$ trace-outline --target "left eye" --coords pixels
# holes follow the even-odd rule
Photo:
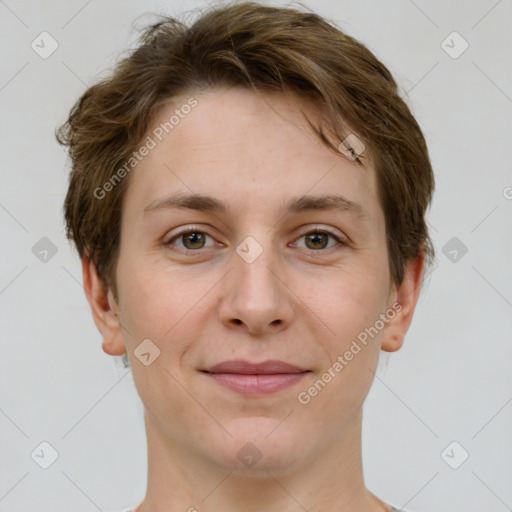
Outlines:
[[[188,231],[179,234],[174,237],[167,242],[168,245],[172,245],[174,241],[181,240],[183,244],[183,246],[178,245],[179,248],[186,250],[193,250],[205,248],[206,238],[210,238],[215,244],[215,242],[212,237],[203,232],[199,231]]]
[[[318,250],[332,247],[338,243],[343,243],[339,237],[332,233],[325,231],[313,231],[301,236],[299,239],[305,238],[306,249]],[[336,242],[328,246],[328,241],[329,237]]]

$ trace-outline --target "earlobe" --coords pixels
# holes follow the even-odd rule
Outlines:
[[[383,340],[381,345],[381,349],[388,352],[393,352],[399,350],[402,346],[407,332],[411,324],[421,288],[421,284],[424,266],[424,255],[422,253],[414,259],[410,261],[406,268],[403,282],[396,290],[394,295],[395,299],[389,307],[397,312],[389,322],[384,331]]]
[[[94,264],[92,260],[85,257],[82,261],[82,270],[85,294],[89,303],[95,324],[102,335],[103,339],[102,347],[105,352],[110,355],[121,355],[126,352],[125,345],[120,324],[117,304],[116,304],[111,290],[109,290],[103,281],[98,275]]]

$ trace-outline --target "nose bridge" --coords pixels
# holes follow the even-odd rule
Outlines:
[[[288,324],[291,318],[292,310],[283,277],[279,277],[279,259],[274,253],[274,246],[271,236],[263,231],[260,235],[246,237],[239,244],[233,257],[233,269],[230,273],[223,297],[222,317],[225,322],[238,324],[243,323],[251,332],[264,331],[272,326]]]
[[[276,260],[271,236],[267,233],[258,235],[259,242],[254,236],[247,236],[236,248],[236,255],[234,255],[235,268],[234,272],[237,283],[236,288],[239,294],[245,294],[246,299],[251,299],[254,304],[260,299],[268,301],[274,299],[277,293],[276,271],[272,268],[276,266]]]
[[[238,265],[241,276],[247,278],[251,284],[266,281],[266,285],[271,285],[271,276],[275,276],[271,269],[275,264],[275,258],[271,241],[262,246],[251,237],[252,240],[246,241],[240,244],[237,249],[237,255],[239,259]]]

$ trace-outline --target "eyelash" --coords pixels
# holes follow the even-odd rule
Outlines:
[[[308,235],[315,234],[324,234],[333,238],[340,246],[346,246],[347,244],[343,239],[333,232],[327,229],[317,229],[306,232],[297,239],[298,240]],[[167,246],[172,246],[174,241],[175,241],[186,235],[194,233],[199,233],[207,236],[213,239],[212,236],[199,229],[188,229],[175,235],[164,244]],[[211,247],[195,249],[190,249],[178,247],[176,249],[186,254],[190,254],[190,255],[199,253],[203,250],[211,248]],[[329,247],[318,249],[305,249],[313,253],[324,252],[337,246],[335,245]]]

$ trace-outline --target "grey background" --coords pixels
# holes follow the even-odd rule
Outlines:
[[[341,0],[303,2],[317,12],[338,21],[342,28],[365,43],[391,69],[424,131],[436,173],[437,191],[428,218],[438,255],[436,267],[427,280],[404,347],[398,353],[383,355],[375,381],[366,403],[363,435],[364,471],[368,487],[384,500],[412,512],[500,512],[512,509],[512,373],[510,369],[512,350],[512,161],[511,153],[512,117],[512,1]],[[0,270],[1,345],[0,374],[0,511],[121,511],[142,501],[146,484],[146,449],[142,409],[130,372],[101,350],[101,338],[94,325],[82,288],[80,262],[64,236],[61,215],[69,163],[52,135],[80,94],[114,63],[118,53],[134,44],[136,29],[152,17],[135,18],[146,12],[177,14],[207,3],[198,1],[68,1],[0,0],[1,72],[0,76],[1,152],[0,224],[2,231],[2,254]],[[58,42],[58,49],[45,60],[30,47],[45,30]],[[36,461],[44,440],[58,452],[58,459],[45,470]],[[56,248],[41,262],[41,238],[47,237]],[[459,53],[463,42],[451,32],[457,31],[470,46],[455,59],[446,52]],[[455,470],[448,466],[460,463],[463,449],[470,457]],[[454,440],[460,445],[443,452]]]

